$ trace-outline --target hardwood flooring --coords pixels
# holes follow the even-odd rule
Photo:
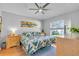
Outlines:
[[[61,56],[79,56],[79,39],[73,39],[63,38],[59,38],[56,40],[56,44],[57,48],[56,51],[56,55]]]
[[[59,56],[79,56],[79,40],[78,39],[74,39],[62,38],[57,38],[56,43],[56,55]],[[23,47],[14,47],[12,48],[0,50],[0,56],[25,56],[26,55],[23,49],[21,48]]]
[[[26,55],[23,49],[21,48],[23,47],[14,47],[12,48],[11,48],[0,50],[0,56],[25,56]]]
[[[13,48],[4,49],[0,51],[0,56],[28,56],[24,53],[26,52],[21,48],[23,47],[11,47]],[[54,44],[51,45],[53,46],[48,46],[37,51],[32,55],[30,56],[55,56],[56,54],[56,49]]]

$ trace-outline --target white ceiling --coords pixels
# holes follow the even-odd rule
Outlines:
[[[60,15],[71,12],[75,11],[79,9],[79,4],[76,3],[72,4],[74,3],[67,4],[69,3],[63,4],[65,3],[53,3],[49,4],[46,8],[51,10],[46,11],[45,14],[40,14],[42,13],[33,14],[37,11],[29,10],[29,8],[38,8],[34,5],[36,4],[30,3],[7,3],[1,4],[0,2],[0,10],[9,12],[14,13],[18,15],[20,15],[33,18],[40,20],[43,20],[48,19],[52,17]],[[44,4],[45,3],[41,4],[43,3],[39,3],[40,6],[43,6]]]

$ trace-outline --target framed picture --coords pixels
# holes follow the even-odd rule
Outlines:
[[[36,26],[37,26],[37,24],[33,22],[29,21],[21,21],[21,27],[32,28]]]
[[[0,31],[1,33],[2,25],[2,17],[0,15]]]

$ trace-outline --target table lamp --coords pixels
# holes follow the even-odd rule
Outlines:
[[[13,36],[14,34],[16,36],[17,35],[16,32],[17,29],[15,28],[11,28],[10,31],[12,32],[9,34]]]

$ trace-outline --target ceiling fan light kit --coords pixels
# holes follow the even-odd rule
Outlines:
[[[48,3],[44,4],[46,5],[40,6],[36,3],[35,4],[37,8],[38,9],[31,8],[28,10],[36,10],[35,14],[40,13],[45,14],[44,11],[49,10],[44,8],[46,7],[50,4]]]
[[[39,12],[42,12],[44,10],[40,9],[39,8]]]

